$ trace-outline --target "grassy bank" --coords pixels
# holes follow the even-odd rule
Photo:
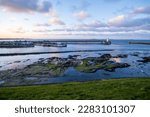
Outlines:
[[[0,99],[47,99],[94,99],[150,99],[150,78],[135,78],[131,79],[129,78],[127,79],[116,79],[99,81],[81,82],[76,82],[60,84],[41,85],[35,86],[28,86],[12,87],[8,87],[0,88]]]

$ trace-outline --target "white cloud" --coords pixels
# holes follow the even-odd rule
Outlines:
[[[56,10],[54,9],[52,9],[49,13],[50,16],[53,17],[58,17],[58,14]]]
[[[65,25],[65,23],[58,18],[60,17],[52,17],[49,21],[51,25]]]
[[[120,15],[115,17],[114,17],[109,20],[108,23],[109,24],[112,26],[117,26],[124,22],[125,21],[127,17],[124,15]]]
[[[77,18],[79,20],[83,20],[89,17],[90,15],[85,11],[79,11],[81,12],[74,13],[73,16]]]
[[[21,26],[18,26],[8,29],[9,30],[13,33],[26,33],[27,31]]]
[[[37,24],[34,26],[41,27],[47,27],[52,26],[50,24],[46,23],[40,23],[42,24]]]
[[[94,20],[90,22],[85,24],[80,25],[81,27],[94,28],[106,27],[107,25],[104,23],[98,20]]]
[[[149,21],[149,16],[148,16],[150,13],[150,6],[146,6],[148,7],[139,7],[124,15],[120,15],[112,18],[111,19],[110,18],[108,22],[109,26],[113,26],[126,27],[130,27],[139,26],[147,24],[150,24],[148,23]],[[145,17],[141,18],[138,18],[139,14],[140,16],[141,14],[145,14]]]
[[[136,8],[133,12],[133,14],[150,14],[150,6],[146,6],[148,7],[142,7]]]

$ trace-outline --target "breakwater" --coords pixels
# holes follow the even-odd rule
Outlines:
[[[0,56],[11,56],[24,55],[30,55],[43,54],[48,54],[61,53],[65,53],[78,52],[90,52],[103,51],[113,51],[113,49],[104,49],[102,50],[83,50],[69,51],[59,51],[45,52],[35,52],[21,53],[1,53]]]

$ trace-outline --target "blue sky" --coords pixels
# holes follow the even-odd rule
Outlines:
[[[0,26],[1,24],[0,33],[0,38],[33,38],[62,39],[99,39],[103,38],[122,39],[150,39],[150,0],[0,0]]]

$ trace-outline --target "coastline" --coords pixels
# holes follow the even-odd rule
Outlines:
[[[12,69],[1,71],[0,72],[0,86],[5,87],[10,86],[27,85],[31,85],[56,83],[60,83],[76,81],[87,81],[94,80],[98,79],[99,75],[95,75],[98,74],[96,73],[101,74],[101,79],[105,79],[125,77],[137,77],[139,75],[134,76],[131,75],[127,76],[122,76],[127,73],[129,74],[130,69],[135,65],[132,61],[130,62],[126,61],[130,56],[132,60],[132,56],[135,57],[139,56],[137,52],[132,55],[126,54],[119,54],[114,56],[110,54],[102,54],[96,57],[92,57],[80,58],[80,55],[70,55],[66,58],[54,57],[48,58],[46,59],[42,58],[32,64],[20,69]],[[137,69],[138,69],[138,66],[143,65],[140,67],[142,71],[138,70],[138,71],[145,75],[140,76],[140,74],[139,77],[149,77],[148,72],[148,71],[143,70],[148,68],[143,68],[143,67],[150,64],[148,64],[150,61],[150,57],[143,57],[143,58],[135,60],[134,61],[136,61]],[[116,74],[120,75],[119,77],[112,74]],[[15,63],[20,63],[20,61],[15,61]],[[125,68],[125,72],[122,74],[121,70],[122,72]],[[114,72],[117,71],[120,70],[120,72]],[[114,60],[119,60],[118,62]]]

